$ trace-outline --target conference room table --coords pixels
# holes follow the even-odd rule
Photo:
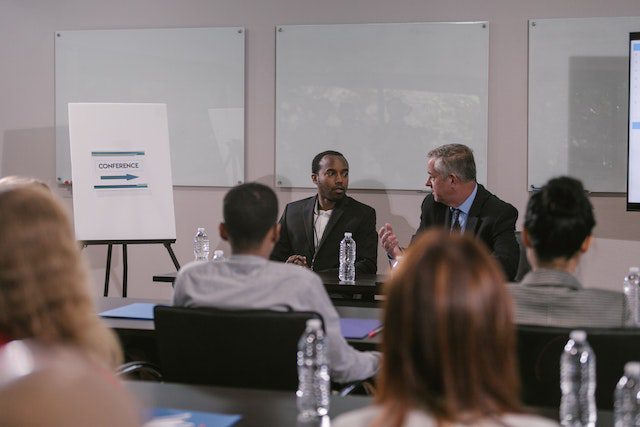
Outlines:
[[[242,415],[241,419],[233,427],[263,427],[268,426],[289,427],[303,426],[307,427],[316,426],[320,427],[320,423],[311,423],[297,424],[297,415],[296,397],[294,391],[286,391],[247,389],[138,381],[125,381],[126,388],[133,393],[145,408],[169,408],[190,411],[197,411],[231,415]],[[373,399],[368,396],[343,396],[332,395],[330,404],[329,417],[332,419],[343,413],[370,405]]]
[[[334,300],[347,299],[371,303],[376,301],[376,295],[382,295],[384,283],[388,276],[377,274],[360,274],[356,275],[355,283],[349,284],[341,282],[335,273],[322,273],[317,273],[320,277],[328,293]],[[153,275],[153,281],[159,283],[174,283],[177,273],[175,272],[168,273],[159,274]]]
[[[148,361],[157,362],[155,355],[155,326],[153,320],[145,320],[122,318],[112,318],[108,317],[103,319],[107,325],[117,333],[127,351],[128,347],[144,348]],[[136,303],[149,303],[159,305],[172,305],[169,300],[110,297],[99,297],[96,302],[98,313]],[[383,309],[376,307],[359,307],[337,303],[335,308],[341,318],[381,319]],[[362,339],[347,339],[353,347],[364,351],[377,349],[380,342],[380,334]]]
[[[241,415],[242,419],[234,426],[241,427],[275,426],[284,427],[303,427],[319,426],[319,423],[299,424],[297,420],[296,396],[294,392],[269,390],[246,389],[138,381],[125,381],[126,388],[133,393],[145,408],[170,408],[188,411],[198,411],[232,415]],[[367,396],[338,396],[332,394],[329,415],[332,420],[339,415],[372,404],[374,398]],[[550,419],[557,420],[559,416],[558,408],[526,408],[527,411],[535,413]],[[598,410],[598,427],[613,427],[613,411]]]

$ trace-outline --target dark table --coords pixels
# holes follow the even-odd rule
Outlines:
[[[281,427],[296,426],[297,412],[295,392],[231,388],[134,381],[126,381],[126,387],[147,407],[158,407],[241,415],[242,419],[233,426],[244,427],[253,427],[276,426]],[[372,403],[372,398],[364,396],[332,396],[329,415],[333,418],[343,413],[366,406]]]
[[[239,427],[266,426],[296,427],[297,415],[295,392],[201,386],[177,384],[133,381],[125,381],[126,387],[147,407],[162,407],[189,410],[242,415],[242,419],[235,425]],[[343,413],[370,405],[373,401],[372,397],[362,396],[331,396],[330,417],[334,418]],[[547,418],[558,420],[558,408],[526,408],[530,412],[536,413]],[[603,427],[613,427],[613,411],[599,411],[597,425]]]
[[[110,318],[103,318],[104,322],[117,333],[124,348],[127,360],[144,360],[158,364],[155,336],[155,326],[153,320],[145,320]],[[96,302],[98,313],[111,309],[139,302],[163,305],[171,305],[170,301],[166,300],[108,297],[99,297]],[[343,306],[336,304],[336,309],[340,317],[348,318],[381,319],[382,309],[375,307],[357,307],[350,304]],[[348,341],[354,348],[364,351],[377,350],[380,342],[380,335],[371,338],[359,339],[349,339]]]
[[[341,283],[336,274],[332,273],[317,273],[323,282],[326,289],[332,299],[338,299],[349,298],[364,301],[371,302],[375,301],[375,295],[383,295],[383,284],[388,276],[375,274],[358,274],[354,284],[349,284]],[[171,273],[159,274],[153,276],[153,281],[163,283],[174,283],[177,273],[172,271]]]

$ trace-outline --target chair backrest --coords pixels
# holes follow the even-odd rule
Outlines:
[[[207,308],[190,308],[155,306],[155,326],[160,363],[164,380],[168,382],[268,389],[295,390],[297,386],[297,370],[296,357],[298,340],[304,331],[307,319],[322,317],[314,312],[280,312],[265,310],[248,310],[236,311]]]
[[[553,328],[538,326],[518,325],[518,355],[522,386],[523,401],[526,405],[537,406],[560,407],[560,358],[571,331],[577,328]],[[599,409],[611,410],[613,406],[613,396],[616,384],[623,373],[624,363],[634,360],[640,361],[640,329],[630,328],[583,328],[587,333],[587,340],[593,349],[596,357],[596,404]]]

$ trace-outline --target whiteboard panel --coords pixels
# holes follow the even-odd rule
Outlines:
[[[57,174],[60,183],[71,178],[69,146],[67,104],[73,102],[160,103],[167,104],[174,185],[215,186],[231,186],[244,181],[244,30],[240,28],[188,28],[178,29],[56,31],[55,48]]]
[[[624,17],[618,18],[557,19],[536,19],[529,22],[529,110],[528,133],[528,181],[530,186],[538,187],[554,176],[570,175],[581,179],[588,190],[594,192],[626,192],[628,88],[628,54],[629,32],[640,29],[640,17]]]
[[[276,185],[283,187],[311,187],[311,161],[314,155],[326,149],[335,149],[345,154],[350,164],[350,187],[362,189],[423,189],[426,177],[426,153],[432,148],[447,143],[464,143],[475,151],[479,182],[486,182],[488,61],[489,30],[486,22],[469,23],[428,23],[284,26],[277,29],[276,72]]]
[[[70,103],[69,108],[73,188],[74,221],[76,236],[80,241],[111,240],[171,240],[176,238],[166,104],[106,104]]]

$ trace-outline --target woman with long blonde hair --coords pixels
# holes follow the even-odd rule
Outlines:
[[[542,427],[557,425],[551,421],[523,413],[519,399],[519,381],[516,361],[512,303],[500,268],[485,248],[471,237],[442,230],[433,230],[423,234],[408,250],[401,265],[386,285],[387,296],[384,311],[382,343],[383,359],[378,381],[379,387],[375,406],[352,412],[335,420],[334,427],[417,427],[465,425],[485,426]]]
[[[0,190],[0,341],[30,338],[35,338],[44,343],[62,343],[77,347],[90,358],[105,368],[114,369],[122,360],[122,351],[115,334],[104,325],[97,316],[88,287],[88,275],[66,211],[58,200],[42,186],[26,184],[3,186]]]

